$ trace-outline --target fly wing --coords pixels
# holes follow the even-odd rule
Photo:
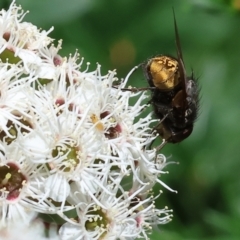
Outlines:
[[[174,9],[173,7],[174,26],[175,32],[175,38],[177,53],[178,62],[179,66],[179,70],[180,76],[179,75],[180,80],[181,88],[180,92],[178,92],[178,98],[176,99],[178,103],[177,104],[184,113],[187,106],[187,95],[186,91],[187,79],[186,73],[184,65],[182,52],[180,43],[180,39],[177,26],[175,14]]]

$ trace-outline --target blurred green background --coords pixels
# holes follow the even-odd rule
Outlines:
[[[60,55],[68,55],[78,48],[81,55],[85,58],[85,62],[91,62],[90,70],[96,68],[96,62],[101,63],[103,75],[110,69],[117,69],[119,79],[125,77],[129,70],[134,66],[157,54],[169,54],[176,55],[172,8],[174,7],[178,25],[186,68],[188,73],[193,69],[201,87],[201,104],[199,117],[195,125],[195,129],[190,137],[180,144],[168,145],[162,150],[164,154],[180,165],[168,165],[169,174],[162,176],[162,180],[172,188],[178,191],[178,195],[165,189],[156,205],[161,208],[166,205],[174,211],[173,221],[154,230],[151,239],[173,240],[190,239],[224,239],[228,240],[240,239],[240,129],[239,125],[240,113],[240,0],[234,0],[153,0],[149,1],[131,0],[108,1],[104,0],[46,0],[37,1],[29,0],[16,0],[17,4],[21,4],[24,10],[31,10],[25,19],[46,30],[52,26],[56,29],[49,35],[55,39],[63,39],[63,48]],[[131,76],[131,85],[145,87],[147,83],[140,69]],[[10,1],[2,0],[0,4],[1,8],[7,6]]]

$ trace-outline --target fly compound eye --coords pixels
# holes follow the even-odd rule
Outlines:
[[[149,60],[148,65],[148,74],[150,77],[153,84],[157,89],[166,90],[170,90],[174,88],[175,86],[179,84],[179,82],[178,63],[176,59],[166,56],[159,56],[153,58]]]

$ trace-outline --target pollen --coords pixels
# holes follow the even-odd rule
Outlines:
[[[97,114],[92,114],[90,117],[92,121],[93,124],[95,124],[95,126],[99,131],[103,131],[104,130],[104,126],[100,121],[100,119],[95,115]]]

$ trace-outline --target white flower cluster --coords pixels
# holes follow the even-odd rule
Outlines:
[[[15,229],[16,224],[26,226],[34,221],[38,214],[52,216],[53,221],[59,224],[58,238],[63,240],[100,239],[134,239],[140,237],[147,239],[147,235],[151,230],[152,225],[167,223],[171,218],[170,210],[166,208],[160,210],[155,208],[154,202],[159,196],[153,196],[151,189],[157,182],[167,187],[157,178],[164,173],[162,169],[166,166],[166,160],[164,156],[146,148],[154,139],[149,125],[152,121],[150,115],[135,121],[145,107],[143,101],[147,96],[143,93],[136,93],[120,90],[125,87],[133,69],[128,75],[117,87],[113,86],[117,80],[115,71],[111,71],[106,75],[101,75],[99,64],[93,73],[86,69],[81,71],[82,61],[77,64],[78,54],[68,58],[59,56],[58,52],[61,47],[61,41],[56,48],[51,44],[53,40],[47,36],[49,32],[41,31],[31,24],[22,21],[25,13],[13,2],[8,11],[2,10],[0,14],[0,155],[0,233],[1,239]],[[131,97],[137,97],[137,102],[132,106],[128,105]],[[28,239],[37,239],[34,233]],[[61,221],[57,222],[59,217]]]

